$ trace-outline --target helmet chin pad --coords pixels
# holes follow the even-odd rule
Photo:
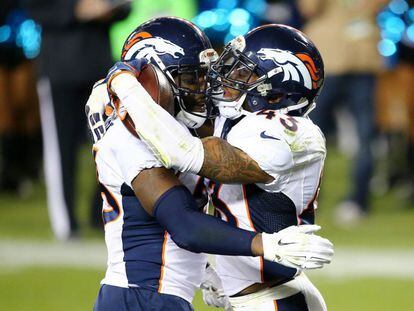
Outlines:
[[[185,126],[189,128],[196,129],[202,126],[206,120],[207,118],[207,110],[205,113],[205,117],[195,115],[190,113],[183,110],[180,110],[176,116],[177,120],[182,122]]]
[[[218,107],[220,116],[230,119],[235,119],[239,117],[243,114],[243,110],[242,107],[245,100],[247,94],[242,94],[239,98],[239,99],[232,101],[221,101],[213,98],[213,102],[216,107]]]

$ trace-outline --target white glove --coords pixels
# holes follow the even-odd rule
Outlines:
[[[300,269],[313,269],[322,268],[324,264],[330,263],[334,253],[333,245],[329,240],[313,234],[320,229],[320,226],[314,225],[302,225],[298,226],[291,226],[273,234],[262,233],[262,237],[264,254],[264,259],[275,262],[277,262],[288,267]]]
[[[102,79],[101,81],[96,82],[94,86],[87,102],[85,106],[85,111],[87,119],[88,126],[93,138],[94,144],[102,138],[106,131],[104,119],[104,115],[106,106],[111,102],[108,95],[106,83],[104,83]]]
[[[223,287],[221,281],[214,268],[210,265],[208,265],[205,270],[204,279],[200,286],[202,290],[203,298],[204,301],[207,305],[219,308],[223,308],[227,311],[232,310],[231,305],[228,298],[224,293]]]

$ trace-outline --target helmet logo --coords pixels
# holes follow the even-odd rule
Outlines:
[[[317,82],[319,79],[314,62],[307,54],[294,54],[289,51],[277,49],[261,48],[258,52],[258,57],[262,60],[272,60],[275,64],[279,66],[284,75],[283,82],[286,81],[291,80],[299,82],[303,82],[305,87],[310,90],[317,87]],[[273,71],[274,75],[280,71]]]
[[[150,62],[152,58],[154,60],[158,63],[162,62],[158,56],[168,54],[174,58],[178,58],[185,55],[183,48],[179,46],[168,40],[164,39],[160,37],[154,37],[150,35],[145,37],[141,36],[137,37],[137,40],[132,40],[128,40],[128,45],[129,49],[124,49],[123,59],[128,60],[134,58],[147,58]],[[141,32],[136,35],[142,34]],[[134,39],[135,36],[131,38]]]

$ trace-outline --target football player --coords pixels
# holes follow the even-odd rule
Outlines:
[[[233,227],[220,220],[197,211],[198,207],[189,190],[182,185],[172,172],[164,168],[149,150],[125,128],[119,118],[103,124],[101,103],[108,101],[105,97],[105,84],[98,84],[91,96],[86,109],[92,132],[95,139],[94,152],[98,176],[104,201],[103,216],[105,223],[105,237],[108,250],[108,268],[95,306],[95,310],[146,310],[149,305],[156,310],[189,310],[195,288],[200,284],[206,262],[205,256],[197,253],[202,252],[250,256],[264,255],[266,259],[279,262],[287,266],[278,265],[277,277],[293,277],[301,268],[317,268],[330,261],[332,254],[331,242],[311,234],[317,230],[316,226],[293,226],[274,234],[261,234]],[[188,126],[197,126],[197,120],[208,117],[208,107],[201,104],[207,87],[185,87],[187,76],[193,74],[197,83],[204,80],[199,69],[208,65],[208,55],[213,55],[209,41],[201,31],[189,22],[175,18],[159,18],[141,25],[127,40],[123,55],[124,59],[130,53],[136,60],[134,70],[139,70],[150,61],[160,67],[169,77],[182,112],[177,118]],[[129,80],[123,81],[122,71],[129,71],[131,67],[120,64],[111,71],[109,82],[123,103],[126,99],[122,94],[122,90],[130,90]],[[197,109],[187,110],[188,98],[196,102]],[[140,100],[147,101],[149,96],[145,90],[140,89]],[[192,192],[200,191],[198,185],[188,185]],[[134,76],[135,84],[142,88]],[[184,176],[184,181],[191,179]]]
[[[321,175],[326,154],[325,140],[318,127],[306,116],[314,107],[324,81],[324,73],[322,59],[316,47],[304,34],[293,28],[282,25],[266,25],[250,31],[246,36],[238,37],[229,43],[217,62],[211,66],[212,86],[220,91],[216,97],[221,116],[215,122],[214,137],[200,139],[188,134],[170,115],[149,101],[138,101],[139,85],[129,74],[121,74],[111,82],[110,89],[120,96],[123,108],[127,110],[135,124],[136,131],[166,167],[205,176],[212,180],[212,196],[214,205],[224,220],[236,227],[257,232],[275,232],[293,225],[314,223],[314,213]],[[314,311],[326,310],[325,302],[318,291],[303,273],[295,278],[273,278],[272,271],[276,266],[258,257],[244,257],[216,256],[217,271],[234,310],[309,310]],[[226,184],[241,181],[245,184]]]

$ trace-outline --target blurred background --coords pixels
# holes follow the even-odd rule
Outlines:
[[[232,38],[264,23],[284,23],[301,29],[316,43],[325,61],[326,83],[315,110],[310,116],[322,129],[328,141],[328,152],[317,212],[317,221],[323,228],[321,233],[333,241],[336,247],[336,256],[330,267],[308,274],[324,296],[330,310],[390,310],[405,311],[414,310],[414,302],[410,296],[414,283],[414,1],[396,0],[299,0],[295,1],[231,0],[1,0],[0,6],[0,310],[91,310],[107,265],[100,213],[100,196],[96,189],[95,170],[88,140],[83,108],[93,83],[103,77],[113,62],[119,58],[122,45],[127,35],[140,23],[153,17],[166,15],[179,16],[191,20],[204,30],[218,50]],[[208,310],[198,294],[194,302],[195,310]]]

